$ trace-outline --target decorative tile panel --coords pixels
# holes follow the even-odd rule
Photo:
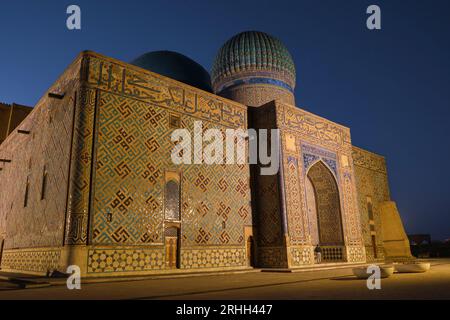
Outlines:
[[[259,214],[258,219],[259,219],[258,228],[258,240],[260,246],[266,246],[281,245],[283,237],[282,231],[281,210],[279,203],[279,191],[278,176],[274,175],[275,176],[259,176],[258,178],[257,197]]]
[[[75,114],[75,120],[72,147],[72,152],[68,204],[68,216],[66,226],[66,231],[65,244],[86,244],[88,236],[87,231],[87,227],[89,211],[89,203],[91,187],[90,185],[91,181],[92,153],[94,141],[94,116],[96,104],[96,93],[94,89],[82,88],[79,94],[79,100],[76,107]]]
[[[366,261],[366,257],[364,247],[358,246],[348,246],[347,249],[347,261],[350,262],[364,262]]]
[[[197,268],[208,268],[231,267],[237,267],[246,266],[247,263],[246,258],[246,253],[245,248],[239,247],[232,248],[220,247],[214,248],[185,249],[181,250],[181,267],[186,269]]]
[[[381,202],[390,201],[390,195],[385,161],[383,157],[357,147],[353,147],[354,178],[358,196],[357,199],[358,208],[360,213],[360,223],[368,261],[374,261],[374,249],[372,245],[372,236],[370,228],[369,217],[367,203],[367,197],[370,197],[372,201],[374,228],[375,229],[377,252],[377,258],[384,258],[383,243],[381,233],[381,221],[379,213],[379,207]]]
[[[287,247],[258,247],[258,262],[260,267],[273,268],[288,268],[287,257]]]
[[[164,181],[164,171],[175,170],[181,173],[181,247],[204,245],[245,245],[243,225],[251,225],[249,167],[244,165],[184,165],[174,165],[171,160],[171,153],[174,147],[170,137],[173,130],[169,120],[175,116],[180,119],[179,126],[194,133],[194,122],[203,119],[203,132],[212,127],[224,132],[227,127],[246,127],[246,115],[245,108],[199,92],[195,89],[149,73],[140,72],[91,56],[89,79],[89,84],[107,91],[100,91],[99,96],[98,132],[97,141],[93,208],[95,213],[92,219],[92,238],[94,244],[144,245],[149,243],[162,244]]]
[[[321,160],[331,169],[337,178],[338,178],[337,164],[336,161],[337,158],[335,153],[319,147],[306,144],[302,144],[303,164],[305,169],[304,173],[309,169],[311,165],[315,163],[316,161]]]
[[[375,154],[359,148],[353,146],[352,151],[352,156],[354,165],[378,172],[383,174],[387,173],[385,160],[384,157]]]
[[[63,99],[55,99],[48,96],[47,91],[41,98],[30,113],[7,138],[0,146],[0,157],[10,159],[12,162],[0,164],[0,228],[0,237],[5,239],[4,250],[22,248],[54,247],[63,244],[68,179],[74,108],[75,102],[75,93],[78,89],[80,66],[80,59],[77,59],[50,88],[48,92],[58,93],[65,92]],[[25,208],[25,190],[28,181],[27,204]],[[42,188],[44,173],[46,174],[45,193]],[[29,134],[19,133],[18,129]]]
[[[165,142],[166,149],[170,144],[170,130],[165,130],[168,124],[168,113],[164,110],[156,110],[142,102],[103,92],[99,96],[99,105],[97,147],[96,159],[93,208],[95,213],[93,219],[92,240],[94,244],[101,244],[114,243],[129,244],[162,243],[162,233],[163,209],[162,200],[164,179],[163,174],[166,162],[171,159],[169,151],[159,147],[159,143]]]
[[[160,248],[148,249],[134,248],[136,249],[103,249],[99,248],[89,250],[88,255],[88,273],[99,273],[122,272],[133,272],[144,271],[159,270],[164,268],[164,250]]]
[[[351,146],[350,132],[348,128],[339,125],[333,122],[320,117],[298,108],[280,103],[276,103],[277,113],[277,120],[280,128],[295,131],[302,136],[306,136],[310,139],[311,143],[336,149],[349,149]]]
[[[285,164],[287,173],[285,177],[286,198],[288,214],[288,225],[290,240],[291,244],[304,244],[307,238],[307,231],[308,229],[307,222],[302,211],[302,202],[304,198],[302,199],[299,172],[299,161],[297,157],[292,156],[288,156]]]
[[[294,266],[298,266],[312,264],[314,263],[314,255],[313,248],[311,247],[290,247],[291,259],[292,265]]]
[[[48,271],[56,270],[58,268],[61,255],[60,249],[48,248],[42,248],[40,249],[18,250],[4,250],[1,262],[1,268],[5,269],[45,273]]]
[[[137,100],[157,105],[171,110],[189,115],[196,118],[221,124],[228,127],[241,127],[246,126],[246,107],[237,103],[220,99],[219,97],[191,87],[183,85],[176,81],[143,70],[136,67],[100,58],[95,56],[90,56],[89,68],[88,83],[97,88],[128,97]]]

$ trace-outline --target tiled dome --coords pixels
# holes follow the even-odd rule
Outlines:
[[[214,92],[218,93],[231,82],[247,76],[256,76],[266,78],[269,84],[273,84],[281,86],[291,91],[295,88],[295,83],[296,75],[295,66],[291,56],[286,47],[277,39],[265,33],[256,31],[246,31],[238,34],[231,38],[222,46],[217,55],[213,64],[212,71],[212,80]]]

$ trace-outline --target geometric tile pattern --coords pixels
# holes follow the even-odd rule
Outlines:
[[[162,188],[164,164],[161,156],[166,154],[158,145],[148,141],[170,141],[170,131],[164,130],[168,115],[164,112],[157,112],[146,104],[138,101],[107,93],[101,93],[99,98],[98,133],[96,141],[97,146],[94,191],[93,244],[100,244],[113,243],[128,244],[162,242]]]
[[[94,115],[96,103],[96,95],[94,90],[83,88],[79,93],[78,100],[75,112],[75,120],[73,133],[71,166],[68,203],[68,220],[66,224],[66,235],[65,240],[66,244],[86,244],[88,235],[87,228],[89,208],[91,171],[92,163],[92,153],[94,129]]]
[[[288,267],[287,260],[287,252],[285,247],[259,247],[258,250],[258,262],[261,267],[271,267],[286,268]]]
[[[183,246],[209,245],[244,245],[244,225],[251,225],[251,218],[249,176],[249,166],[229,165],[215,165],[181,165],[182,175],[182,236],[181,240]],[[183,125],[193,133],[193,120],[186,117]],[[215,128],[223,130],[220,126],[203,122],[204,129]]]
[[[170,80],[164,79],[95,57],[90,57],[88,81],[90,86],[103,89],[98,95],[97,131],[95,157],[96,163],[93,193],[92,242],[98,244],[145,245],[149,243],[163,244],[163,227],[164,171],[169,170],[181,171],[181,247],[205,245],[245,245],[244,225],[251,225],[249,166],[229,165],[174,165],[171,160],[171,152],[174,146],[170,138],[173,129],[169,120],[175,116],[180,119],[178,126],[194,131],[194,121],[203,120],[203,131],[209,128],[225,129],[231,127],[246,128],[246,112],[240,105],[225,101]]]
[[[290,248],[292,265],[297,266],[308,264],[312,264],[313,262],[313,248],[311,247],[292,247]]]
[[[342,194],[344,209],[344,218],[343,218],[346,222],[345,227],[347,236],[346,241],[348,245],[362,245],[361,231],[360,218],[360,214],[357,209],[356,204],[356,189],[353,182],[352,175],[345,169],[341,169],[343,178],[341,182],[342,188]]]
[[[246,253],[245,248],[239,247],[231,248],[219,247],[214,249],[185,249],[181,251],[181,267],[186,269],[195,268],[209,268],[242,266],[246,264]]]
[[[44,273],[50,270],[55,270],[58,268],[59,262],[61,255],[60,249],[45,248],[38,250],[8,250],[4,252],[2,258],[1,263],[1,267],[4,269],[19,270],[35,272],[42,272]]]
[[[347,246],[347,261],[350,262],[358,262],[365,261],[365,258],[366,256],[364,252],[364,247],[358,246]]]
[[[128,272],[139,271],[156,270],[164,268],[164,249],[138,249],[140,248],[132,249],[98,249],[88,250],[88,273]]]
[[[386,165],[383,157],[359,148],[353,147],[353,159],[357,192],[358,196],[357,202],[360,214],[360,222],[368,261],[374,261],[372,241],[367,203],[367,197],[372,198],[373,218],[376,235],[377,257],[382,259],[384,255],[382,237],[380,236],[381,230],[381,221],[379,213],[379,207],[381,202],[390,201],[390,195],[388,183]]]
[[[0,146],[0,157],[10,159],[10,163],[1,164],[0,179],[0,238],[5,238],[4,249],[42,247],[54,247],[59,245],[63,242],[68,180],[68,173],[74,106],[74,102],[77,80],[79,76],[80,64],[77,60],[49,90],[51,92],[66,92],[64,99],[53,99],[46,95],[41,98],[32,111],[17,128],[29,132],[29,134],[21,134],[15,129]],[[44,167],[47,173],[44,198],[42,192]],[[25,192],[27,181],[29,182],[27,206],[24,207]]]
[[[286,192],[286,200],[288,204],[289,211],[288,220],[290,243],[293,244],[303,244],[306,235],[305,230],[308,230],[307,221],[303,218],[301,189],[299,175],[299,162],[297,157],[289,155],[291,156],[287,156],[287,167],[286,169],[288,173],[285,178]]]
[[[258,203],[258,233],[259,237],[258,241],[260,246],[274,246],[282,244],[282,227],[281,214],[279,204],[279,189],[278,176],[276,175],[271,176],[267,175],[263,176],[258,177],[257,199]]]
[[[93,244],[133,244],[162,243],[164,183],[164,170],[174,169],[182,171],[181,191],[182,207],[181,217],[183,225],[181,239],[183,245],[244,244],[243,226],[251,224],[248,167],[235,165],[173,165],[170,154],[174,146],[170,139],[171,131],[169,122],[171,114],[165,109],[151,104],[109,93],[101,92],[99,99],[98,131],[96,157],[97,163],[95,177],[94,193]],[[182,126],[193,131],[194,119],[190,117],[183,117]],[[203,122],[203,129],[221,127],[207,122]]]

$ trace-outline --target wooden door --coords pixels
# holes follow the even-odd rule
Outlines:
[[[170,269],[173,269],[178,267],[177,259],[178,257],[178,237],[170,237],[166,236],[165,238],[166,256],[166,267]]]

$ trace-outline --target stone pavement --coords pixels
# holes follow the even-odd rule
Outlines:
[[[24,289],[14,288],[6,281],[0,282],[0,299],[266,299],[270,300],[277,299],[450,299],[450,259],[433,260],[431,271],[421,274],[395,274],[387,279],[382,279],[381,290],[367,290],[366,280],[357,280],[351,274],[351,268],[290,273],[273,273],[259,272],[219,275],[210,275],[180,278],[152,279],[103,283],[84,283],[81,290],[68,290],[63,284],[49,287]]]

